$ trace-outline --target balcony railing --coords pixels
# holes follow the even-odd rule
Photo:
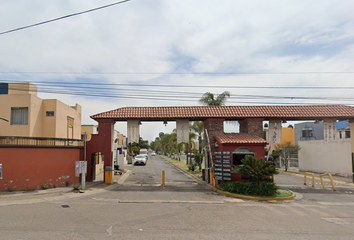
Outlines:
[[[6,136],[0,136],[0,147],[3,146],[30,146],[51,147],[79,147],[84,146],[84,141],[82,140],[74,139],[54,138],[32,137],[28,137]]]

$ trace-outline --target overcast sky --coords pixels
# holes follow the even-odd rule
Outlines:
[[[98,113],[126,106],[199,106],[198,99],[206,92],[220,93],[227,90],[232,94],[226,105],[305,104],[339,104],[354,105],[354,25],[354,0],[272,0],[133,0],[118,5],[27,29],[0,35],[0,82],[14,82],[29,81],[37,84],[40,98],[56,98],[69,105],[81,104],[82,108],[82,124],[96,124],[89,116]],[[0,0],[0,32],[6,31],[94,8],[115,2],[106,0],[95,1],[91,0],[22,0],[10,1]],[[170,122],[166,127],[161,123],[143,123],[140,136],[149,140],[155,139],[160,131],[171,132],[176,124]],[[116,124],[116,130],[126,134],[126,124]],[[325,87],[338,87],[325,90],[311,87]],[[290,87],[280,89],[271,87]],[[257,87],[253,88],[239,88],[235,87]]]

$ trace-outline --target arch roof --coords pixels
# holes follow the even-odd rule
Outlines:
[[[226,120],[240,120],[248,118],[263,118],[264,120],[275,119],[298,120],[333,119],[339,120],[354,119],[354,107],[343,105],[307,105],[305,106],[186,106],[164,107],[124,107],[113,110],[93,115],[90,117],[95,120],[104,119],[112,119],[116,121],[124,121],[134,119],[138,119],[144,121],[174,121],[177,119],[188,119],[192,121],[199,120],[204,120],[210,118],[222,118]]]

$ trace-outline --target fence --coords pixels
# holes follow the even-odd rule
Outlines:
[[[28,137],[6,136],[0,136],[0,147],[5,146],[30,146],[51,147],[77,147],[84,146],[84,141],[82,140],[74,139],[52,138],[32,137]]]

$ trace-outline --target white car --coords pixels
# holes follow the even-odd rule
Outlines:
[[[134,159],[134,165],[146,165],[146,162],[147,160],[145,155],[137,155]]]
[[[156,156],[156,154],[157,153],[153,152],[152,151],[151,156]]]

